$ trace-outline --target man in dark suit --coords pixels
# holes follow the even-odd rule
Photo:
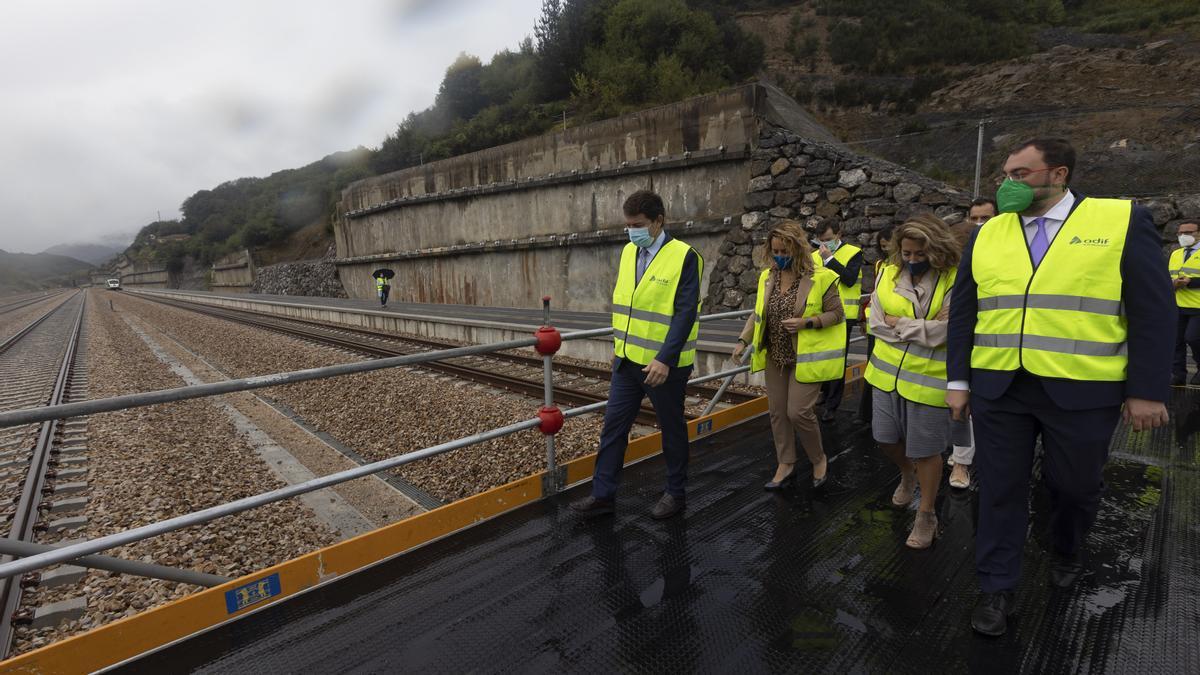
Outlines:
[[[592,495],[571,504],[573,510],[584,517],[612,514],[630,430],[644,398],[649,397],[657,413],[668,472],[666,490],[650,514],[660,520],[682,513],[685,505],[686,472],[688,461],[688,436],[684,410],[685,389],[695,358],[703,260],[694,249],[664,231],[665,211],[661,197],[650,191],[637,191],[628,198],[623,207],[630,243],[623,249],[613,299],[614,357],[609,396],[593,478]]]
[[[1040,434],[1044,445],[1043,476],[1051,498],[1052,584],[1069,588],[1083,572],[1083,541],[1096,515],[1103,485],[1102,474],[1112,433],[1121,417],[1137,431],[1165,425],[1174,329],[1172,290],[1158,235],[1148,211],[1123,200],[1090,199],[1069,190],[1076,152],[1062,139],[1034,139],[1020,145],[1004,164],[1005,181],[996,195],[1002,213],[975,231],[963,255],[953,293],[948,332],[948,403],[956,420],[972,413],[976,438],[976,473],[979,484],[979,518],[976,536],[977,573],[982,593],[971,618],[974,630],[987,635],[1003,635],[1012,612],[1027,529],[1030,477],[1035,441]]]

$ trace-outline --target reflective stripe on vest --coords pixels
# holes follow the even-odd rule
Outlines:
[[[847,320],[852,320],[857,317],[862,288],[861,279],[861,270],[858,278],[853,286],[846,286],[839,281],[839,293],[842,299],[844,312]],[[851,244],[843,243],[833,255],[833,259],[846,266],[853,257],[861,252],[860,248]],[[819,253],[814,251],[812,255],[816,268],[825,268],[824,262]]]
[[[1003,213],[982,225],[976,238],[971,270],[978,287],[978,311],[970,365],[975,368],[1005,371],[1022,369],[1039,376],[1086,381],[1125,381],[1127,360],[1127,323],[1122,302],[1121,261],[1131,214],[1131,201],[1087,198],[1080,201],[1054,239],[1035,273],[1019,215]]]
[[[796,334],[796,358],[795,377],[798,382],[815,383],[845,378],[845,353],[846,325],[843,321],[834,325],[816,329],[801,329]],[[758,372],[765,369],[768,357],[768,349],[763,340],[765,332],[764,314],[768,300],[766,296],[766,284],[772,270],[766,269],[760,274],[755,305],[755,325],[752,343],[751,372]],[[824,295],[832,284],[837,283],[837,275],[829,269],[818,267],[814,269],[813,283],[810,288],[802,317],[815,317],[823,312]]]
[[[672,239],[663,244],[646,269],[640,284],[636,282],[636,261],[638,248],[630,242],[622,251],[617,279],[612,298],[612,323],[614,331],[614,354],[644,366],[656,358],[666,339],[674,312],[675,294],[686,257],[692,248],[680,240]],[[699,321],[693,323],[688,337],[675,365],[682,367],[694,364]],[[696,252],[698,280],[702,278],[703,260]]]
[[[864,376],[870,384],[884,391],[896,391],[907,400],[930,406],[946,408],[945,393],[947,380],[946,347],[930,348],[902,341],[891,343],[878,336]],[[917,318],[913,302],[894,292],[900,267],[888,264],[880,274],[875,291],[885,312],[891,316]],[[923,318],[928,319],[936,317],[943,307],[945,298],[956,278],[957,267],[938,274],[929,309]]]
[[[1169,264],[1169,272],[1172,279],[1182,276],[1190,278],[1200,277],[1200,256],[1195,253],[1184,262],[1184,249],[1180,248],[1171,253]],[[1175,289],[1175,297],[1177,306],[1183,308],[1200,308],[1200,289],[1184,288]]]

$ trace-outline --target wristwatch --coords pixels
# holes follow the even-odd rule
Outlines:
[[[736,339],[738,340],[737,341],[743,345],[748,345],[748,342],[744,339],[740,337]]]
[[[814,326],[814,320],[810,318],[806,321],[805,326],[808,329],[812,329]]]

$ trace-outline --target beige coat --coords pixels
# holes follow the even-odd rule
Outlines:
[[[871,302],[870,323],[872,335],[889,343],[907,342],[928,348],[940,347],[946,343],[949,311],[952,291],[948,290],[938,314],[930,319],[899,317],[894,328],[885,323],[885,312],[877,294],[872,294]],[[916,316],[926,316],[930,307],[938,276],[933,270],[926,272],[915,288],[906,267],[902,267],[896,281],[895,293],[914,303]]]

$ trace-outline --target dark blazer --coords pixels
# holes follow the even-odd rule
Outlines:
[[[1128,369],[1126,382],[1088,382],[1038,377],[1049,397],[1063,410],[1083,410],[1120,405],[1129,397],[1165,402],[1168,397],[1177,316],[1172,286],[1163,257],[1160,238],[1148,209],[1134,205],[1121,264],[1123,282],[1122,297],[1128,322]],[[969,380],[972,395],[993,400],[1003,396],[1017,372],[971,368],[970,360],[977,314],[977,287],[971,269],[971,261],[978,232],[976,228],[963,254],[953,291],[948,329],[948,381]],[[1075,208],[1087,197],[1076,193]]]
[[[686,343],[693,324],[696,320],[699,309],[700,283],[700,268],[699,257],[694,249],[685,256],[680,279],[677,285],[672,318],[662,349],[658,353],[655,359],[672,368],[676,368],[680,355]],[[664,238],[663,246],[673,238],[668,232]],[[614,367],[619,366],[620,358],[614,358]]]
[[[831,259],[826,265],[827,268],[838,274],[841,284],[848,286],[853,286],[860,281],[861,268],[864,259],[861,251],[850,258],[845,265],[835,259]],[[849,320],[855,320],[857,317],[845,317]]]

